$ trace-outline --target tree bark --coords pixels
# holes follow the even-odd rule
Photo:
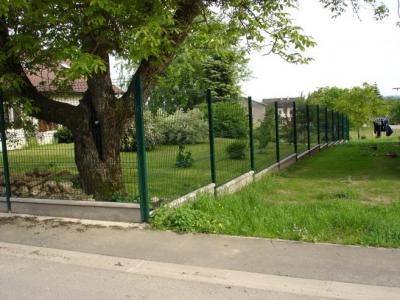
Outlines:
[[[102,146],[106,151],[100,155],[95,139],[91,130],[85,123],[86,126],[80,126],[79,133],[74,134],[75,160],[79,173],[82,186],[85,193],[94,195],[95,199],[98,200],[109,201],[112,196],[118,192],[122,192],[124,187],[123,184],[122,172],[120,156],[120,140],[119,142],[120,132],[115,132],[115,137],[104,142]]]
[[[124,113],[125,107],[124,102],[115,97],[111,80],[108,56],[105,52],[102,57],[107,66],[107,71],[102,73],[95,74],[87,80],[88,88],[78,107],[80,111],[79,116],[71,129],[73,131],[75,147],[75,159],[84,191],[89,194],[93,194],[97,200],[110,200],[114,193],[123,192],[124,187],[123,183],[120,153],[120,141],[126,125],[129,119]]]

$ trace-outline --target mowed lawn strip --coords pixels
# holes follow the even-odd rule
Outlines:
[[[328,149],[313,157],[302,161],[277,175],[267,177],[235,194],[222,196],[216,199],[205,195],[195,202],[187,204],[175,210],[163,208],[156,213],[153,219],[153,227],[160,229],[170,229],[178,231],[215,233],[308,241],[392,247],[400,247],[400,157],[391,157],[386,154],[395,153],[400,154],[400,144],[397,138],[385,139],[342,145]]]

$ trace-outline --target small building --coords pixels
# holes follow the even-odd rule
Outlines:
[[[261,122],[264,120],[265,112],[265,106],[263,103],[253,100],[252,101],[252,105],[253,121],[256,122]],[[242,105],[246,111],[247,113],[248,109],[248,99],[246,98],[242,98]]]
[[[290,120],[292,118],[293,110],[293,102],[297,101],[299,97],[287,97],[285,98],[267,98],[262,100],[263,104],[268,105],[274,105],[275,102],[278,102],[278,115],[283,118],[286,118]]]

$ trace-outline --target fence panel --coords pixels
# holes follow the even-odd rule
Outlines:
[[[262,170],[270,166],[276,162],[276,148],[275,141],[276,143],[275,132],[275,123],[274,106],[272,102],[267,104],[260,104],[260,112],[261,110],[265,111],[257,116],[253,111],[253,122],[254,142],[255,164],[255,170],[258,171]]]
[[[145,111],[145,118],[146,144],[148,167],[148,179],[150,200],[154,206],[173,200],[190,192],[211,183],[210,172],[210,155],[208,135],[209,129],[205,111],[207,107],[204,99],[202,105],[202,109],[197,108],[187,111],[179,110],[169,113],[160,110],[155,112]]]
[[[52,199],[93,200],[93,195],[87,195],[83,190],[75,160],[75,152],[73,139],[71,131],[67,128],[57,124],[26,116],[20,107],[6,106],[5,111],[7,143],[11,184],[11,193],[13,197]],[[122,179],[124,186],[124,191],[111,196],[110,201],[125,202],[135,202],[138,196],[137,187],[136,154],[132,152],[121,152],[121,158]],[[53,92],[47,95],[54,100],[68,103],[72,105],[78,105],[81,95],[77,94]]]
[[[310,146],[311,148],[317,145],[318,143],[318,119],[319,117],[316,105],[309,105],[309,109],[310,113],[309,112],[310,120],[309,119],[310,126]]]
[[[298,154],[300,154],[308,150],[308,145],[307,124],[307,108],[306,104],[300,102],[300,103],[297,104],[296,114],[297,124],[297,144]]]
[[[328,139],[328,130],[327,132],[328,127],[327,118],[328,117],[327,113],[327,109],[325,107],[321,107],[320,105],[319,110],[320,129],[320,143],[323,144],[327,143]]]
[[[248,138],[249,134],[248,121],[248,112],[246,107],[240,102],[212,102],[213,118],[213,130],[215,138],[215,150],[216,172],[216,184],[220,185],[225,183],[232,179],[250,171],[250,159],[249,142]]]
[[[279,137],[280,159],[282,160],[287,157],[294,153],[294,140],[293,117],[293,103],[290,101],[281,101],[276,102],[278,103],[278,127]]]

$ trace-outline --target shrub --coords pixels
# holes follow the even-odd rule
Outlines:
[[[183,110],[179,110],[174,113],[175,114],[169,115],[158,111],[159,117],[159,121],[158,125],[160,130],[163,136],[163,143],[173,145],[194,144],[203,142],[207,138],[208,132],[208,125],[206,121],[202,112],[198,109],[195,109],[185,112]]]
[[[274,113],[273,106],[269,105],[265,107],[265,115],[263,120],[258,127],[254,130],[254,137],[258,142],[258,147],[259,149],[263,149],[267,147],[268,143],[271,141],[275,141],[275,126]]]
[[[185,146],[183,145],[179,145],[179,150],[176,159],[176,166],[182,168],[188,168],[192,166],[194,161],[192,157],[192,155],[190,151],[185,151]]]
[[[248,134],[248,120],[244,108],[237,102],[218,102],[213,104],[213,112],[214,132],[216,137],[229,138],[246,138]],[[203,105],[201,107],[207,118],[207,106]]]
[[[226,151],[231,159],[244,159],[246,155],[247,143],[242,141],[235,141],[227,146]]]
[[[72,132],[68,128],[63,126],[59,126],[57,129],[57,130],[54,135],[54,137],[57,141],[59,143],[73,143],[73,136]]]
[[[162,143],[162,135],[157,125],[157,116],[152,114],[150,111],[144,111],[144,118],[145,122],[144,126],[145,134],[145,146],[148,151],[155,149],[156,145]],[[128,152],[132,152],[137,150],[136,143],[136,131],[135,124],[133,121],[127,128],[121,140],[121,151]]]
[[[163,229],[172,228],[177,231],[182,232],[198,232],[205,233],[216,232],[215,227],[216,227],[215,220],[211,219],[209,215],[199,210],[196,210],[187,205],[174,209],[170,208],[166,206],[156,210],[155,214],[152,218],[152,225],[156,228]]]

